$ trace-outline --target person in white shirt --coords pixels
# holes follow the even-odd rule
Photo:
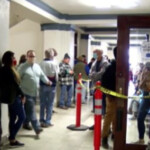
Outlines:
[[[56,91],[56,84],[58,79],[59,67],[54,59],[54,58],[57,54],[56,50],[52,48],[47,49],[49,50],[45,50],[45,58],[40,64],[41,68],[48,78],[52,84],[51,86],[47,86],[46,84],[41,81],[40,84],[40,117],[41,127],[46,127],[53,126],[53,124],[51,122],[51,118],[53,109],[53,105]]]

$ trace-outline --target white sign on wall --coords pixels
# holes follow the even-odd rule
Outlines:
[[[142,48],[141,46],[142,52],[142,56],[143,60],[148,61],[150,61],[150,42],[144,41],[142,44]]]

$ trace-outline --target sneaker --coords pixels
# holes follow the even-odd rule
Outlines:
[[[145,143],[144,139],[140,139],[133,144],[140,144],[141,145]]]
[[[16,141],[14,142],[10,142],[10,146],[13,147],[19,147],[24,146],[24,143],[18,142],[20,141]]]
[[[23,127],[24,129],[28,130],[32,130],[32,127],[28,124],[24,124]]]
[[[41,127],[46,128],[53,126],[54,126],[54,125],[50,123],[50,124],[45,123],[41,123]]]
[[[44,129],[40,128],[36,130],[36,134],[39,135],[43,130]]]
[[[47,127],[46,123],[42,123],[39,125],[43,128],[47,128],[48,126]]]
[[[59,106],[60,109],[65,109],[65,110],[69,108],[65,106]]]
[[[73,105],[69,106],[67,106],[65,107],[71,108],[75,108],[75,106]]]

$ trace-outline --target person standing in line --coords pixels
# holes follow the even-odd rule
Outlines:
[[[18,65],[22,65],[21,64],[26,62],[27,59],[25,54],[23,54],[20,56],[19,63]]]
[[[71,105],[72,102],[71,101],[73,93],[73,77],[74,73],[73,70],[69,64],[70,60],[70,56],[66,53],[64,56],[64,57],[63,61],[59,64],[60,71],[59,75],[59,79],[61,90],[59,102],[59,108],[64,109],[70,108],[74,108],[75,107]],[[67,100],[65,104],[65,101],[66,96],[67,94]]]
[[[76,85],[78,78],[79,73],[81,73],[83,79],[88,80],[89,79],[88,76],[89,72],[89,68],[87,64],[85,64],[85,61],[83,56],[79,56],[77,59],[78,61],[76,65],[74,67],[74,71],[75,85]],[[82,104],[86,104],[86,89],[84,88],[82,88]],[[87,82],[82,81],[84,82],[83,83],[84,87],[87,87]]]
[[[45,50],[45,58],[40,64],[40,66],[41,68],[52,84],[51,86],[46,85],[46,84],[41,81],[40,84],[40,117],[41,127],[46,127],[53,126],[53,124],[51,122],[51,118],[53,109],[53,105],[56,91],[56,84],[58,80],[59,67],[56,63],[54,59],[55,56],[57,56],[57,53],[55,49],[51,48],[47,49],[49,50]]]
[[[105,71],[105,70],[109,64],[109,63],[105,57],[103,55],[103,50],[101,50],[97,49],[93,51],[93,56],[95,59],[95,60],[92,65],[89,76],[92,82],[93,86],[95,86],[97,81],[101,81],[102,76]],[[103,97],[102,101],[102,105],[103,107],[101,108],[105,109],[105,97]],[[93,98],[93,113],[94,111],[94,104],[95,106],[94,96]],[[88,129],[93,130],[94,128],[94,126],[92,126]],[[105,112],[105,110],[102,110],[102,112]]]
[[[113,140],[114,136],[114,125],[116,110],[117,104],[114,96],[108,95],[106,95],[106,113],[104,119],[102,133],[102,147],[106,149],[110,148],[109,147],[108,141],[108,137],[110,132],[110,127],[112,123],[112,137],[111,137]],[[110,65],[106,68],[106,70],[103,75],[101,80],[102,82],[102,86],[112,91],[116,91],[116,59],[117,51],[117,47],[115,47],[113,51],[115,59],[111,61]]]
[[[35,106],[37,94],[39,86],[39,83],[41,79],[45,84],[50,85],[52,84],[43,72],[40,67],[36,62],[35,64],[35,54],[34,50],[30,50],[28,51],[27,52],[27,61],[18,68],[18,71],[20,75],[21,79],[21,88],[25,95],[26,99],[25,107],[26,117],[28,121],[31,121],[32,126],[37,136],[38,135],[43,131],[43,130],[40,126],[38,121],[36,117],[36,113]]]
[[[3,66],[0,70],[0,84],[4,89],[2,90],[1,88],[1,96],[3,97],[2,99],[6,101],[7,100],[10,98],[11,98],[11,102],[9,104],[8,102],[9,118],[9,138],[10,146],[14,147],[15,146],[24,146],[24,143],[22,143],[16,140],[16,136],[25,118],[25,114],[24,109],[25,98],[23,93],[19,85],[20,81],[20,78],[18,72],[17,72],[15,67],[16,65],[16,60],[13,52],[11,51],[7,51],[3,54],[2,61]]]
[[[138,144],[144,144],[145,142],[144,138],[145,130],[145,124],[144,122],[146,117],[150,110],[150,98],[146,99],[147,98],[142,98],[139,108],[139,111],[137,119],[138,135],[139,140],[135,143]],[[146,62],[145,66],[144,67],[141,71],[141,74],[139,78],[139,87],[141,90],[143,94],[143,97],[149,96],[150,94],[150,62]],[[148,132],[149,140],[148,142],[150,143],[150,129]]]

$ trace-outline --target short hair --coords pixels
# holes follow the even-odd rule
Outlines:
[[[35,51],[33,50],[28,50],[26,54],[28,56],[29,53],[34,52],[35,54]]]
[[[50,48],[46,50],[45,51],[45,57],[48,58],[52,57],[57,56],[57,53],[55,49],[54,48]]]
[[[99,53],[99,52],[103,54],[103,50],[101,49],[96,49],[92,52],[96,52]]]

